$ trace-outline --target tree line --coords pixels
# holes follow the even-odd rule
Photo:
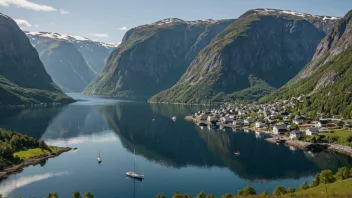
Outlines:
[[[42,140],[38,140],[32,137],[18,133],[10,131],[5,130],[0,128],[0,170],[1,170],[7,165],[9,165],[9,161],[13,161],[15,159],[14,158],[13,154],[18,151],[27,148],[27,149],[32,148],[40,148],[48,150],[50,150],[49,146]]]
[[[324,170],[316,174],[309,186],[307,182],[305,182],[300,185],[298,189],[292,188],[293,187],[287,188],[283,186],[277,186],[272,193],[272,196],[280,196],[291,193],[294,193],[298,191],[303,191],[312,188],[317,187],[321,185],[334,183],[334,182],[348,179],[352,177],[352,168],[343,167],[338,169],[338,170],[335,174],[330,170]],[[271,195],[266,191],[262,192],[261,194],[257,194],[256,190],[252,186],[248,186],[243,189],[239,190],[236,195],[230,194],[225,194],[220,197],[223,198],[231,198],[247,196],[253,196],[258,195],[261,197],[270,197]],[[176,192],[172,198],[192,198],[192,195],[188,194],[181,194],[180,192]],[[212,193],[207,195],[203,192],[200,192],[195,198],[216,198]],[[155,198],[167,198],[162,194],[155,196]]]

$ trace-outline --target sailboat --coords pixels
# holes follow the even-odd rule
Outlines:
[[[135,169],[135,149],[134,151],[134,171],[126,172],[126,175],[129,177],[136,179],[142,180],[144,179],[144,175],[136,172]]]
[[[99,151],[99,155],[97,159],[99,164],[100,163],[102,162],[100,155],[100,149]]]

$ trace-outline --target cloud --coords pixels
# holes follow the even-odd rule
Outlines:
[[[91,33],[89,34],[95,37],[101,38],[105,38],[109,37],[109,35],[100,33]]]
[[[14,19],[15,21],[21,29],[26,28],[32,27],[32,26],[28,21],[21,19]]]
[[[0,6],[4,7],[8,7],[11,5],[13,5],[17,7],[28,9],[36,11],[48,11],[46,12],[54,11],[58,10],[50,6],[46,5],[41,5],[36,3],[30,2],[26,0],[0,0]]]
[[[128,28],[125,26],[121,27],[120,26],[119,30],[126,31]]]
[[[62,9],[59,10],[59,11],[62,15],[66,15],[70,13],[69,11]]]
[[[34,27],[39,27],[39,25],[37,24],[35,24]]]

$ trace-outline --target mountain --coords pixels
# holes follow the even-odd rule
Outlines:
[[[186,70],[188,66],[201,49],[208,45],[212,39],[235,20],[221,20],[217,21],[213,20],[189,21],[185,21],[180,19],[173,18],[171,19],[165,19],[154,23],[137,27],[126,32],[121,44],[117,49],[113,51],[106,65],[103,70],[84,91],[84,93],[92,95],[126,96],[149,97],[175,84]]]
[[[307,112],[322,112],[334,114],[340,114],[346,117],[352,117],[352,64],[352,10],[345,15],[345,16],[320,43],[311,62],[294,78],[282,88],[263,98],[261,101],[272,101],[282,99],[287,99],[295,96],[306,95],[306,100],[303,109]]]
[[[33,47],[24,33],[23,33],[14,20],[7,16],[0,13],[0,92],[0,106],[13,105],[24,105],[44,103],[67,103],[75,101],[64,94],[56,84],[52,80],[48,74],[39,58],[37,51]]]
[[[118,47],[119,44],[94,41],[84,37],[56,33],[48,32],[25,32],[30,39],[31,43],[35,46],[39,43],[49,41],[47,40],[62,41],[72,43],[75,48],[80,52],[90,68],[94,73],[99,73],[104,66],[110,54],[114,49]]]
[[[176,85],[152,97],[149,102],[195,103],[200,103],[212,101],[255,100],[271,92],[274,88],[279,88],[286,83],[300,71],[312,58],[316,48],[320,41],[325,35],[324,30],[328,31],[333,23],[338,21],[337,17],[322,17],[290,11],[263,9],[255,9],[247,12],[229,26],[222,32],[215,37],[209,45],[202,50],[192,62],[185,73],[181,78]]]

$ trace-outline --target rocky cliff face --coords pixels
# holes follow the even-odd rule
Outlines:
[[[32,46],[25,34],[20,29],[16,23],[9,17],[0,13],[0,91],[0,106],[7,105],[32,104],[43,103],[61,102],[65,103],[74,101],[72,99],[66,96],[52,80],[48,74],[39,58],[36,50]]]
[[[39,44],[45,42],[62,41],[68,43],[72,43],[73,46],[80,52],[90,69],[96,74],[100,72],[106,63],[107,59],[112,51],[117,48],[118,44],[112,43],[105,43],[91,40],[85,37],[69,35],[49,32],[25,32],[28,37],[29,37],[31,42],[35,47]]]
[[[237,20],[230,25],[221,33],[217,35],[207,47],[203,49],[193,61],[185,73],[177,84],[171,88],[162,92],[150,99],[151,102],[179,102],[184,103],[193,102],[198,103],[208,101],[218,101],[244,99],[257,99],[271,91],[275,88],[279,88],[293,77],[310,61],[314,54],[316,48],[320,41],[325,35],[323,31],[319,29],[310,21],[306,20],[307,16],[299,13],[294,13],[287,11],[260,9],[248,11]],[[258,89],[258,83],[252,84],[253,78],[262,85],[263,89]],[[256,98],[251,97],[255,92]]]
[[[261,100],[264,101],[283,99],[290,98],[294,96],[304,95],[308,95],[307,99],[306,110],[314,113],[318,111],[334,114],[340,114],[346,117],[352,117],[352,66],[352,10],[343,18],[339,22],[331,31],[320,43],[311,62],[294,78],[286,85],[282,88],[274,92]]]
[[[235,20],[225,20],[215,21],[211,20],[199,21],[185,21],[178,19],[165,19],[155,23],[134,28],[128,31],[125,35],[121,44],[117,49],[113,51],[104,69],[94,81],[85,89],[84,93],[95,95],[126,96],[149,97],[175,84],[186,70],[188,66],[201,49],[205,47],[212,39],[216,35]]]

